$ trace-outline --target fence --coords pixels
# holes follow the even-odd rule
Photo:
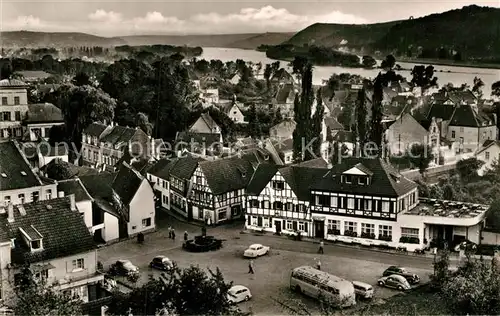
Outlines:
[[[437,181],[437,180],[440,176],[448,174],[448,173],[456,168],[456,162],[454,162],[454,163],[432,167],[428,168],[425,173],[427,180],[432,182],[433,181]],[[420,173],[419,170],[408,170],[406,171],[402,171],[401,174],[407,178],[411,180],[418,180],[422,178]]]

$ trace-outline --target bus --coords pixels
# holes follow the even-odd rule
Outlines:
[[[349,307],[356,304],[355,294],[355,290],[352,282],[346,280],[309,266],[301,266],[292,270],[290,278],[290,288],[294,291],[306,295],[315,299],[324,299],[325,301],[340,307]]]

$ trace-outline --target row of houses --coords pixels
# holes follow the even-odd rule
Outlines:
[[[242,156],[209,161],[196,157],[188,157],[157,163],[147,173],[147,177],[153,184],[163,207],[176,212],[187,219],[213,224],[221,224],[234,220],[243,220],[247,229],[285,234],[297,234],[324,239],[378,245],[400,246],[412,250],[429,246],[431,241],[446,241],[451,244],[467,239],[479,244],[488,206],[449,201],[442,201],[419,199],[417,184],[403,176],[383,159],[346,158],[339,164],[329,168],[321,158],[297,165],[285,166],[276,165],[264,156],[258,156],[258,152],[253,151]]]

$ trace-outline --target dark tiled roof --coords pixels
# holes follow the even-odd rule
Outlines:
[[[141,159],[133,161],[129,164],[143,176],[145,176],[147,171],[152,165],[152,163],[147,159]]]
[[[64,122],[64,118],[62,112],[59,108],[52,104],[48,103],[43,103],[41,104],[28,104],[28,110],[27,117],[25,122],[30,123],[35,123]]]
[[[99,123],[91,123],[83,132],[83,133],[91,136],[100,137],[107,127],[106,125]]]
[[[199,162],[205,161],[203,158],[197,157],[188,156],[186,157],[174,159],[171,163],[170,170],[170,175],[171,175],[177,178],[185,180],[189,180],[193,174],[197,167]]]
[[[115,175],[110,173],[101,173],[99,174],[80,176],[79,178],[87,191],[90,195],[94,199],[98,198],[103,199],[111,203],[113,194],[111,183],[112,185]]]
[[[402,195],[417,187],[417,184],[399,174],[392,166],[381,159],[359,158],[344,158],[341,163],[336,165],[321,178],[312,185],[311,189],[332,192],[357,194],[368,194],[378,196],[387,196],[393,197]],[[361,164],[373,174],[370,185],[362,185],[341,183],[341,177],[342,173],[356,166],[357,164]]]
[[[200,162],[199,165],[213,194],[217,195],[223,193],[245,188],[250,180],[254,171],[251,163],[245,159],[241,159],[238,157],[234,157],[230,158],[220,159],[213,161],[208,161]]]
[[[217,124],[210,115],[209,113],[202,113],[200,117],[207,125],[210,129],[211,130],[217,126],[218,126]]]
[[[489,118],[486,114],[481,112],[477,112],[469,105],[457,105],[455,110],[450,120],[449,126],[477,127],[494,125],[494,118]]]
[[[287,71],[283,68],[280,68],[273,76],[271,79],[271,81],[276,81],[280,82],[282,81],[293,82],[293,76]]]
[[[256,196],[260,194],[278,170],[278,165],[273,164],[264,163],[266,164],[260,164],[254,172],[248,185],[246,190],[247,194],[254,195]]]
[[[0,191],[9,190],[13,190],[38,186],[43,185],[39,178],[35,175],[30,166],[18,143],[14,141],[8,141],[6,142],[0,142]]]
[[[55,163],[59,163],[64,164],[67,168],[71,169],[72,177],[77,176],[96,175],[100,173],[100,171],[94,168],[89,167],[85,166],[77,166],[71,163],[63,161],[58,161],[58,162],[54,159],[46,165],[39,169],[44,172],[47,170],[48,166]]]
[[[169,159],[163,158],[165,159],[161,159],[153,164],[148,170],[147,172],[152,175],[158,177],[162,179],[168,180],[170,176],[170,168],[175,164],[171,163],[172,161]]]
[[[328,168],[328,163],[322,158],[315,158],[317,159],[312,159],[307,161],[296,164],[294,166],[298,167],[315,168],[322,168],[324,169]]]
[[[477,99],[471,90],[468,89],[464,91],[453,91],[448,94],[449,98],[455,103],[458,103],[465,102],[468,104],[474,103]]]
[[[114,126],[109,132],[101,137],[101,142],[108,143],[112,144],[113,146],[122,143],[123,145],[128,144],[128,143],[134,136],[139,130],[134,128],[119,126]]]
[[[344,129],[343,125],[338,122],[338,120],[333,117],[325,117],[325,122],[326,126],[330,128],[332,130],[342,130]]]
[[[324,174],[328,172],[328,169],[320,168],[311,168],[295,166],[288,167],[282,168],[278,170],[292,190],[296,195],[299,200],[306,201],[310,200],[310,190],[311,186],[319,180]]]
[[[66,195],[74,194],[75,196],[75,200],[76,202],[92,200],[91,196],[90,195],[85,188],[83,184],[79,178],[75,178],[77,179],[73,179],[58,181],[57,190],[58,192],[61,191]]]
[[[143,181],[144,179],[140,173],[129,165],[124,162],[120,168],[113,182],[112,187],[121,200],[125,205],[129,205]]]
[[[16,238],[16,246],[12,251],[12,262],[16,264],[21,264],[27,262],[36,262],[68,256],[91,251],[96,248],[93,238],[78,211],[71,211],[70,201],[68,197],[54,199],[22,204],[27,215],[22,215],[19,211],[19,206],[14,206],[14,222],[9,223],[6,214],[0,215],[0,231],[8,232],[8,238]],[[35,252],[30,252],[21,235],[19,228],[28,229],[32,225],[43,237],[43,250]],[[50,208],[46,207],[50,204]]]
[[[427,116],[427,119],[432,119],[433,117],[438,118],[440,118],[444,120],[448,120],[452,117],[455,107],[452,105],[447,105],[440,103],[436,103],[432,105]]]

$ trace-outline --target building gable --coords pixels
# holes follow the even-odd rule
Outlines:
[[[264,189],[261,193],[268,196],[279,197],[285,197],[295,199],[297,199],[297,197],[290,186],[285,179],[285,177],[281,174],[279,170],[278,170],[268,183]]]

